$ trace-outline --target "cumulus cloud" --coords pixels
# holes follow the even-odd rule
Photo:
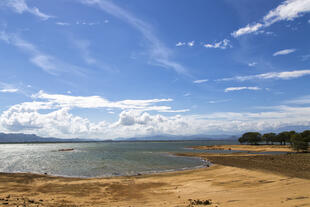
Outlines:
[[[294,19],[302,16],[306,13],[310,12],[310,1],[308,0],[286,0],[277,7],[274,9],[268,12],[263,18],[261,22],[262,23],[258,23],[250,24],[233,32],[231,36],[238,37],[247,34],[251,33],[256,32],[261,29],[269,26],[277,22],[282,21],[290,21],[294,20]]]
[[[230,41],[231,40],[225,39],[224,40],[217,42],[213,44],[208,44],[210,43],[204,44],[204,47],[209,48],[218,48],[223,49],[232,48],[232,44],[231,46]]]
[[[70,109],[65,107],[51,110],[53,104],[49,102],[37,102],[35,101],[22,103],[11,107],[0,115],[0,127],[4,129],[8,132],[15,132],[34,133],[43,136],[66,137],[66,138],[75,137],[84,137],[106,139],[121,137],[154,136],[155,135],[184,135],[207,134],[221,134],[225,133],[234,134],[239,134],[249,130],[262,131],[268,130],[273,131],[279,128],[289,126],[309,126],[310,107],[305,107],[276,106],[267,111],[253,113],[249,112],[238,113],[236,112],[218,112],[209,114],[197,115],[177,115],[169,116],[158,114],[153,114],[143,111],[131,109],[122,111],[119,115],[117,121],[111,122],[100,121],[95,123],[86,118],[79,117],[70,113]],[[49,111],[40,112],[45,108]]]
[[[0,2],[0,6],[2,5],[6,5],[6,6],[11,8],[17,13],[22,14],[26,12],[34,15],[42,19],[42,20],[46,20],[52,17],[52,16],[46,14],[42,12],[36,7],[32,7],[32,8],[28,6],[25,0],[4,0],[1,4]]]
[[[281,50],[274,53],[273,56],[286,55],[292,53],[296,51],[296,49],[283,49],[285,50]]]
[[[261,88],[257,87],[229,87],[225,89],[225,92],[239,91],[242,90],[261,90]]]
[[[230,78],[225,78],[216,80],[219,81],[243,81],[259,79],[263,80],[266,79],[278,79],[287,80],[295,78],[304,77],[302,76],[310,75],[310,70],[296,70],[294,71],[275,72],[273,72],[260,74],[256,75],[242,76],[237,76]]]

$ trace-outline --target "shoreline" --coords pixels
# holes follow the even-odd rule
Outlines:
[[[25,173],[0,173],[0,206],[40,206],[52,207],[56,206],[71,207],[94,206],[145,207],[195,207],[197,203],[209,201],[211,207],[220,207],[277,206],[310,206],[310,176],[308,179],[309,170],[303,178],[300,174],[279,174],[272,170],[281,169],[293,173],[289,170],[302,171],[299,169],[310,169],[309,159],[310,154],[255,155],[243,153],[235,154],[213,154],[202,153],[194,155],[210,160],[214,163],[211,167],[178,171],[141,175],[98,178],[82,178],[62,177]],[[287,159],[294,159],[293,165],[286,165]],[[279,163],[275,158],[284,159],[273,169],[273,163]],[[264,166],[271,167],[265,170]],[[302,168],[293,169],[298,166]],[[194,154],[187,154],[188,157]],[[198,202],[193,203],[194,199]]]
[[[263,144],[261,145],[216,145],[200,146],[196,146],[190,147],[191,149],[206,150],[230,150],[248,152],[289,152],[293,152],[289,145],[267,145]]]
[[[0,171],[0,176],[4,174],[5,175],[12,175],[17,174],[25,175],[42,176],[58,178],[63,178],[84,179],[104,179],[121,178],[126,177],[124,178],[149,175],[166,174],[164,173],[181,172],[191,170],[193,170],[210,167],[213,164],[203,158],[198,156],[180,155],[177,154],[179,153],[171,153],[171,155],[179,157],[192,157],[196,159],[198,159],[202,161],[202,165],[195,166],[193,167],[185,167],[180,169],[162,170],[154,171],[142,172],[138,172],[134,174],[130,175],[121,175],[93,176],[71,176],[52,174],[45,173],[29,172],[4,172]]]

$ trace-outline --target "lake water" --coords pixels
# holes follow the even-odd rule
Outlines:
[[[28,172],[41,174],[46,173],[52,175],[76,177],[100,177],[142,174],[158,172],[180,170],[201,167],[205,164],[202,160],[197,158],[173,156],[171,153],[180,152],[199,152],[199,151],[186,148],[193,146],[217,144],[236,144],[236,142],[228,141],[172,141],[170,142],[109,142],[87,143],[59,143],[37,144],[0,144],[0,172]],[[73,151],[60,152],[59,149],[68,149],[73,147]]]

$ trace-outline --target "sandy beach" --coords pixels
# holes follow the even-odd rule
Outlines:
[[[260,155],[236,154],[227,155],[210,154],[195,154],[214,163],[211,167],[185,171],[126,177],[96,178],[87,179],[56,177],[45,175],[25,174],[21,173],[15,174],[0,173],[0,206],[61,206],[65,207],[84,206],[118,206],[122,207],[147,206],[161,206],[176,207],[199,206],[197,200],[202,201],[210,200],[211,204],[206,206],[223,206],[227,207],[234,206],[242,207],[255,206],[310,206],[310,154]],[[194,156],[192,153],[187,156]]]
[[[292,149],[287,145],[212,145],[210,146],[201,146],[193,147],[194,149],[211,150],[229,150],[246,151],[265,152],[269,151],[278,152],[292,152]]]

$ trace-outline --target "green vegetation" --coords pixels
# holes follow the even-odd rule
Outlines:
[[[242,144],[246,143],[249,144],[256,145],[262,142],[264,142],[267,144],[272,144],[277,143],[281,145],[286,145],[288,142],[292,148],[293,149],[298,152],[300,151],[305,152],[308,150],[308,146],[310,141],[310,130],[305,130],[304,132],[298,133],[294,131],[285,131],[278,134],[272,133],[267,133],[262,135],[258,132],[249,132],[245,133],[239,138],[239,142]]]

